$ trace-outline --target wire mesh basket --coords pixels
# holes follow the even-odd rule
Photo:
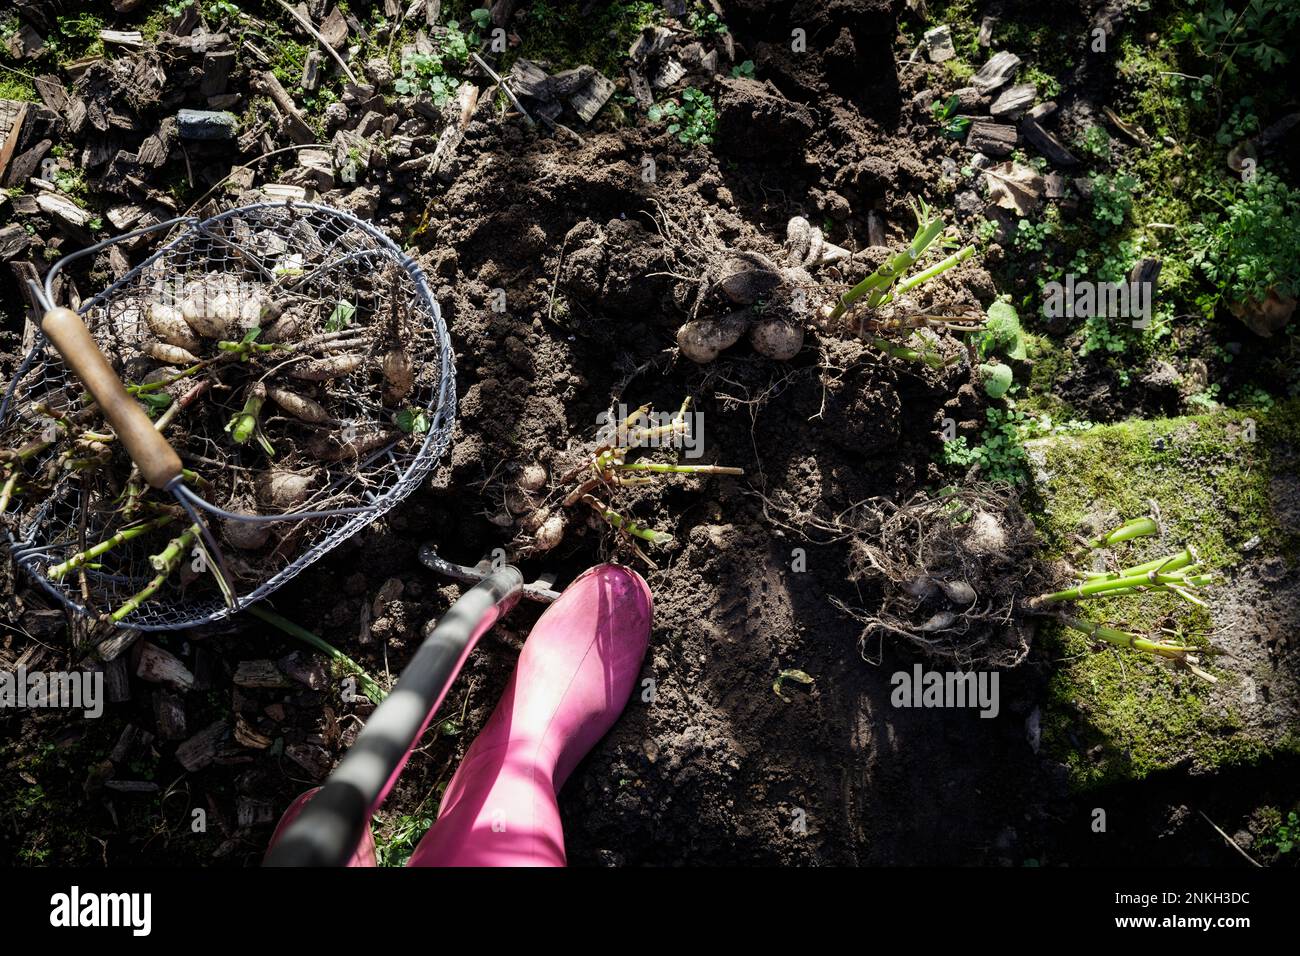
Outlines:
[[[429,473],[449,447],[455,408],[453,353],[441,312],[417,263],[373,225],[330,207],[293,201],[240,207],[203,220],[189,218],[158,224],[68,256],[49,272],[42,297],[50,309],[54,275],[69,262],[141,233],[166,228],[177,230],[157,251],[79,308],[83,323],[118,378],[131,383],[156,364],[159,304],[215,295],[232,295],[233,336],[218,348],[256,341],[266,317],[298,323],[296,343],[345,343],[357,352],[357,369],[322,384],[333,420],[327,428],[275,417],[293,458],[275,466],[311,472],[311,492],[278,515],[230,507],[248,498],[269,460],[257,443],[241,448],[213,438],[238,401],[223,393],[225,371],[245,372],[225,356],[203,407],[213,422],[166,433],[184,467],[166,485],[202,534],[175,580],[155,592],[118,623],[145,630],[178,628],[216,620],[275,591],[328,551],[404,499]],[[157,575],[156,553],[167,535],[141,534],[85,559],[88,548],[140,523],[123,524],[123,499],[143,465],[112,441],[91,486],[84,471],[68,467],[69,442],[60,440],[60,429],[88,406],[87,385],[43,333],[19,367],[0,407],[0,445],[12,449],[49,445],[22,459],[22,481],[40,486],[38,500],[26,501],[19,490],[3,518],[15,561],[58,600],[84,613],[100,617],[132,600]],[[277,523],[273,546],[254,560],[217,542],[217,526],[230,522]],[[410,384],[396,411],[385,392],[385,347],[410,359]],[[260,354],[251,371],[316,361],[320,358],[304,345],[298,355],[287,349]],[[78,572],[51,577],[72,560]],[[148,377],[131,395],[147,397]]]

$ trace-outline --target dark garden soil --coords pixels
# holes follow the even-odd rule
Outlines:
[[[1238,820],[1280,786],[1272,764],[1197,777],[1174,771],[1082,796],[1072,793],[1064,766],[1028,745],[1026,723],[1041,702],[1055,661],[1035,645],[1023,664],[1001,674],[1001,714],[985,720],[974,710],[906,710],[890,705],[891,675],[926,659],[900,643],[860,644],[861,626],[835,605],[872,606],[880,594],[850,581],[851,547],[809,527],[875,495],[900,500],[949,480],[936,463],[939,426],[951,417],[970,435],[985,416],[969,364],[940,371],[887,358],[859,341],[812,333],[795,360],[775,363],[742,343],[701,367],[674,349],[693,284],[673,275],[695,230],[709,229],[727,246],[778,255],[791,216],[834,223],[837,243],[867,246],[867,209],[883,215],[891,245],[911,234],[907,197],[935,194],[945,158],[964,163],[962,145],[939,134],[929,110],[942,70],[910,56],[895,30],[901,2],[724,3],[734,42],[762,78],[711,82],[720,120],[712,149],[685,147],[656,126],[619,124],[606,113],[576,129],[581,139],[501,118],[486,94],[449,166],[431,180],[390,166],[323,195],[323,202],[350,202],[419,256],[454,339],[459,402],[454,444],[430,483],[277,592],[270,604],[378,674],[397,676],[424,631],[463,590],[418,564],[421,544],[465,565],[506,547],[530,578],[552,571],[561,585],[601,559],[623,560],[643,571],[655,595],[654,629],[641,687],[616,727],[579,768],[560,797],[570,861],[577,865],[820,864],[1232,863],[1233,850],[1190,820],[1189,806]],[[143,639],[175,654],[196,677],[184,693],[132,677],[129,698],[93,722],[52,712],[0,716],[0,862],[142,864],[257,863],[279,813],[296,793],[322,780],[355,735],[369,707],[344,701],[316,655],[245,614],[225,624]],[[594,440],[601,413],[620,403],[675,410],[688,395],[704,418],[704,462],[744,468],[744,477],[683,477],[624,494],[624,513],[675,536],[649,569],[601,523],[574,509],[559,547],[533,554],[511,519],[506,497],[517,468],[541,462],[555,481]],[[538,609],[525,603],[480,643],[383,813],[380,835],[434,816],[439,791],[493,706]],[[70,655],[68,622],[21,576],[5,580],[10,625],[0,641],[6,659],[50,668],[94,660],[93,651]],[[1099,399],[1100,377],[1059,383],[1071,406],[1115,416],[1169,410],[1141,387]],[[996,256],[984,267],[969,263],[928,290],[936,307],[988,306],[995,292]],[[150,176],[193,174],[204,188],[263,150],[199,144]],[[191,773],[176,761],[177,746],[217,723],[211,757]],[[242,661],[278,660],[282,686],[237,686]],[[7,332],[20,337],[26,303],[6,275]],[[104,282],[106,261],[73,277],[83,295]],[[791,22],[807,28],[810,52],[795,57],[787,49]],[[824,298],[845,285],[833,266],[815,274]],[[1084,71],[1063,97],[1103,95]],[[1097,805],[1117,822],[1100,838],[1088,826]],[[772,685],[785,668],[813,675],[812,684]],[[229,90],[248,93],[251,70],[240,60]],[[1086,23],[1091,3],[1063,6],[1061,16]],[[207,832],[192,832],[194,809],[207,811]],[[158,104],[143,111],[147,123],[169,113]],[[505,290],[505,312],[490,308],[496,290]],[[655,160],[654,182],[643,178],[645,156]],[[275,178],[259,166],[253,186]]]

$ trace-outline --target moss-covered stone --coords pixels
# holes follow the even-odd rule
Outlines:
[[[1192,544],[1207,567],[1222,572],[1240,565],[1249,547],[1249,561],[1268,556],[1294,562],[1296,529],[1278,518],[1272,498],[1276,476],[1292,474],[1295,449],[1300,446],[1300,403],[1290,402],[1266,412],[1223,411],[1210,415],[1153,421],[1135,421],[1027,443],[1042,499],[1036,518],[1053,557],[1079,560],[1078,533],[1103,531],[1125,519],[1150,513],[1149,501],[1157,502],[1166,533],[1164,539],[1142,539],[1114,549],[1117,563],[1128,566]],[[1075,785],[1086,786],[1144,777],[1154,772],[1179,767],[1193,771],[1251,763],[1270,753],[1295,748],[1296,734],[1283,728],[1253,726],[1234,703],[1242,677],[1229,659],[1209,666],[1220,682],[1216,686],[1137,653],[1095,649],[1085,636],[1052,626],[1041,637],[1056,665],[1043,722],[1045,748],[1068,767]],[[1216,624],[1212,589],[1209,609],[1200,609],[1163,593],[1079,603],[1080,616],[1136,632],[1168,631],[1183,637],[1213,634]]]

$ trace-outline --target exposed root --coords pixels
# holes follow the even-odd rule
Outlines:
[[[1021,606],[1021,595],[1037,593],[1044,574],[1034,557],[1037,547],[1033,526],[1021,509],[1014,489],[998,484],[972,483],[933,494],[919,493],[900,506],[881,498],[860,502],[834,516],[800,520],[805,532],[812,531],[820,542],[848,541],[851,547],[847,577],[859,586],[862,602],[855,606],[833,597],[836,607],[863,625],[858,645],[865,659],[878,662],[881,643],[886,635],[907,640],[936,662],[947,666],[1009,668],[1018,665],[1028,653],[1032,631]],[[764,511],[778,507],[765,499]]]

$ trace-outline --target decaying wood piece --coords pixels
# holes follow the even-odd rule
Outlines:
[[[203,77],[200,83],[200,95],[207,97],[217,96],[226,93],[229,77],[236,63],[237,53],[233,50],[206,51],[203,61]]]
[[[120,244],[113,244],[108,250],[109,268],[115,280],[125,277],[132,266]]]
[[[134,651],[137,655],[136,674],[142,679],[150,682],[167,684],[180,690],[187,690],[194,685],[194,676],[184,664],[173,654],[148,642],[141,642]]]
[[[495,26],[504,27],[508,25],[518,6],[518,0],[494,0],[490,6],[490,19]]]
[[[123,31],[107,29],[101,29],[98,37],[106,44],[113,44],[138,49],[144,47],[144,39],[142,33],[138,31]]]
[[[271,823],[275,818],[275,812],[273,807],[270,803],[247,796],[242,794],[236,801],[236,822],[239,827],[253,827]]]
[[[336,5],[331,8],[319,27],[319,38],[324,40],[329,46],[336,50],[342,49],[347,43],[349,32],[349,25],[345,16],[339,7]]]
[[[144,215],[145,209],[142,205],[131,203],[125,203],[109,207],[105,212],[105,216],[116,229],[124,231],[128,230]]]
[[[474,84],[466,82],[458,89],[456,100],[457,111],[454,120],[447,125],[440,135],[429,163],[428,169],[430,174],[437,175],[445,169],[464,137],[464,133],[479,102],[479,90]]]
[[[1045,130],[1035,119],[1027,117],[1020,123],[1020,131],[1028,142],[1053,164],[1061,166],[1072,166],[1078,164],[1078,159],[1050,133]]]
[[[1037,95],[1037,86],[1033,83],[1023,83],[1008,87],[995,98],[990,107],[990,114],[995,117],[1003,117],[1013,119],[1023,115],[1032,105]]]
[[[154,693],[153,702],[155,721],[159,736],[165,740],[180,740],[185,738],[187,734],[185,711],[181,698],[176,694],[166,690],[159,690]]]
[[[124,762],[143,750],[153,741],[154,735],[134,724],[127,724],[123,729],[108,758],[116,763]]]
[[[1129,284],[1135,286],[1150,286],[1146,294],[1150,297],[1147,301],[1153,301],[1155,290],[1162,267],[1162,262],[1159,258],[1148,257],[1140,260],[1132,267],[1128,276]]]
[[[143,140],[136,154],[137,161],[143,166],[156,169],[166,163],[178,133],[178,120],[173,117],[165,117],[159,124],[156,130]]]
[[[663,54],[677,43],[677,35],[671,30],[663,26],[646,27],[629,48],[629,57],[638,62]]]
[[[274,202],[280,202],[291,201],[295,202],[314,201],[316,197],[316,192],[301,185],[278,183],[268,183],[259,187],[258,191],[268,200]]]
[[[256,731],[242,715],[237,715],[234,731],[235,740],[242,746],[251,749],[265,750],[273,744],[273,739]]]
[[[977,120],[971,124],[966,143],[967,148],[991,156],[1003,157],[1009,155],[1014,149],[1018,141],[1018,135],[1016,127],[983,120]]]
[[[653,93],[649,81],[638,71],[633,67],[629,67],[627,71],[629,84],[628,88],[639,106],[644,109],[649,109],[654,103]]]
[[[4,180],[4,175],[17,148],[29,107],[25,102],[12,100],[0,100],[0,180]]]
[[[958,101],[958,109],[960,113],[973,113],[988,107],[989,97],[973,87],[968,86],[957,89],[954,94]]]
[[[225,720],[218,720],[179,746],[175,754],[177,762],[188,771],[195,772],[211,764],[216,755],[218,745],[225,737],[230,727]]]
[[[1057,108],[1057,104],[1053,101],[1049,100],[1038,104],[1031,108],[1027,113],[1027,117],[1040,123],[1040,124],[1056,112]]]
[[[283,688],[292,686],[290,681],[282,674],[274,662],[269,660],[252,660],[239,662],[232,680],[236,686],[248,688]]]
[[[573,93],[569,101],[574,110],[584,121],[589,123],[608,100],[615,90],[615,84],[599,72],[593,71],[587,82]]]
[[[670,88],[686,75],[686,68],[678,61],[670,57],[665,57],[659,64],[651,80],[651,84],[654,88],[663,90]]]
[[[0,229],[0,261],[9,261],[25,251],[30,243],[30,237],[23,225],[16,223],[12,223]]]
[[[112,703],[121,703],[131,699],[129,676],[126,657],[117,657],[106,662],[103,669],[105,685],[105,691],[108,701]]]
[[[40,55],[45,45],[45,39],[29,24],[23,21],[8,41],[7,47],[11,55],[17,59],[32,58]]]
[[[58,222],[63,225],[78,229],[84,228],[91,218],[91,214],[79,206],[75,202],[63,195],[51,192],[44,192],[37,197],[37,203],[41,210],[49,214]]]
[[[950,27],[946,24],[941,24],[926,31],[923,35],[923,40],[926,46],[929,59],[936,63],[942,62],[955,58],[956,52],[952,39]]]
[[[312,690],[324,690],[328,684],[328,675],[322,663],[317,659],[309,657],[298,652],[293,652],[277,660],[276,664],[280,671],[292,680],[304,685]]]
[[[303,74],[301,84],[304,90],[311,91],[316,90],[320,82],[321,68],[324,58],[318,50],[312,50],[305,57]]]
[[[303,149],[298,151],[298,164],[304,178],[310,180],[317,189],[325,191],[333,188],[335,183],[334,167],[331,155],[328,151],[321,149]]]
[[[990,58],[971,78],[971,85],[982,92],[987,94],[1000,87],[1011,79],[1020,65],[1021,59],[1016,55],[1008,51],[1001,51]]]
[[[273,73],[265,71],[260,74],[261,83],[277,109],[286,122],[286,132],[297,145],[315,142],[315,135],[296,104]]]
[[[43,307],[31,289],[31,283],[35,282],[39,285],[40,275],[31,261],[10,261],[9,266],[11,271],[14,275],[17,285],[28,305],[28,314],[33,315],[38,315],[42,313]],[[29,320],[25,326],[25,335],[28,330],[34,333],[36,327]]]
[[[551,79],[547,72],[530,60],[520,58],[513,63],[509,77],[511,86],[519,95],[541,100],[552,98]]]
[[[57,75],[47,74],[36,77],[34,86],[43,103],[49,108],[61,114],[66,108],[69,101],[69,94]]]
[[[331,769],[332,762],[321,746],[303,743],[287,744],[283,753],[296,763],[315,779],[323,778]]]

